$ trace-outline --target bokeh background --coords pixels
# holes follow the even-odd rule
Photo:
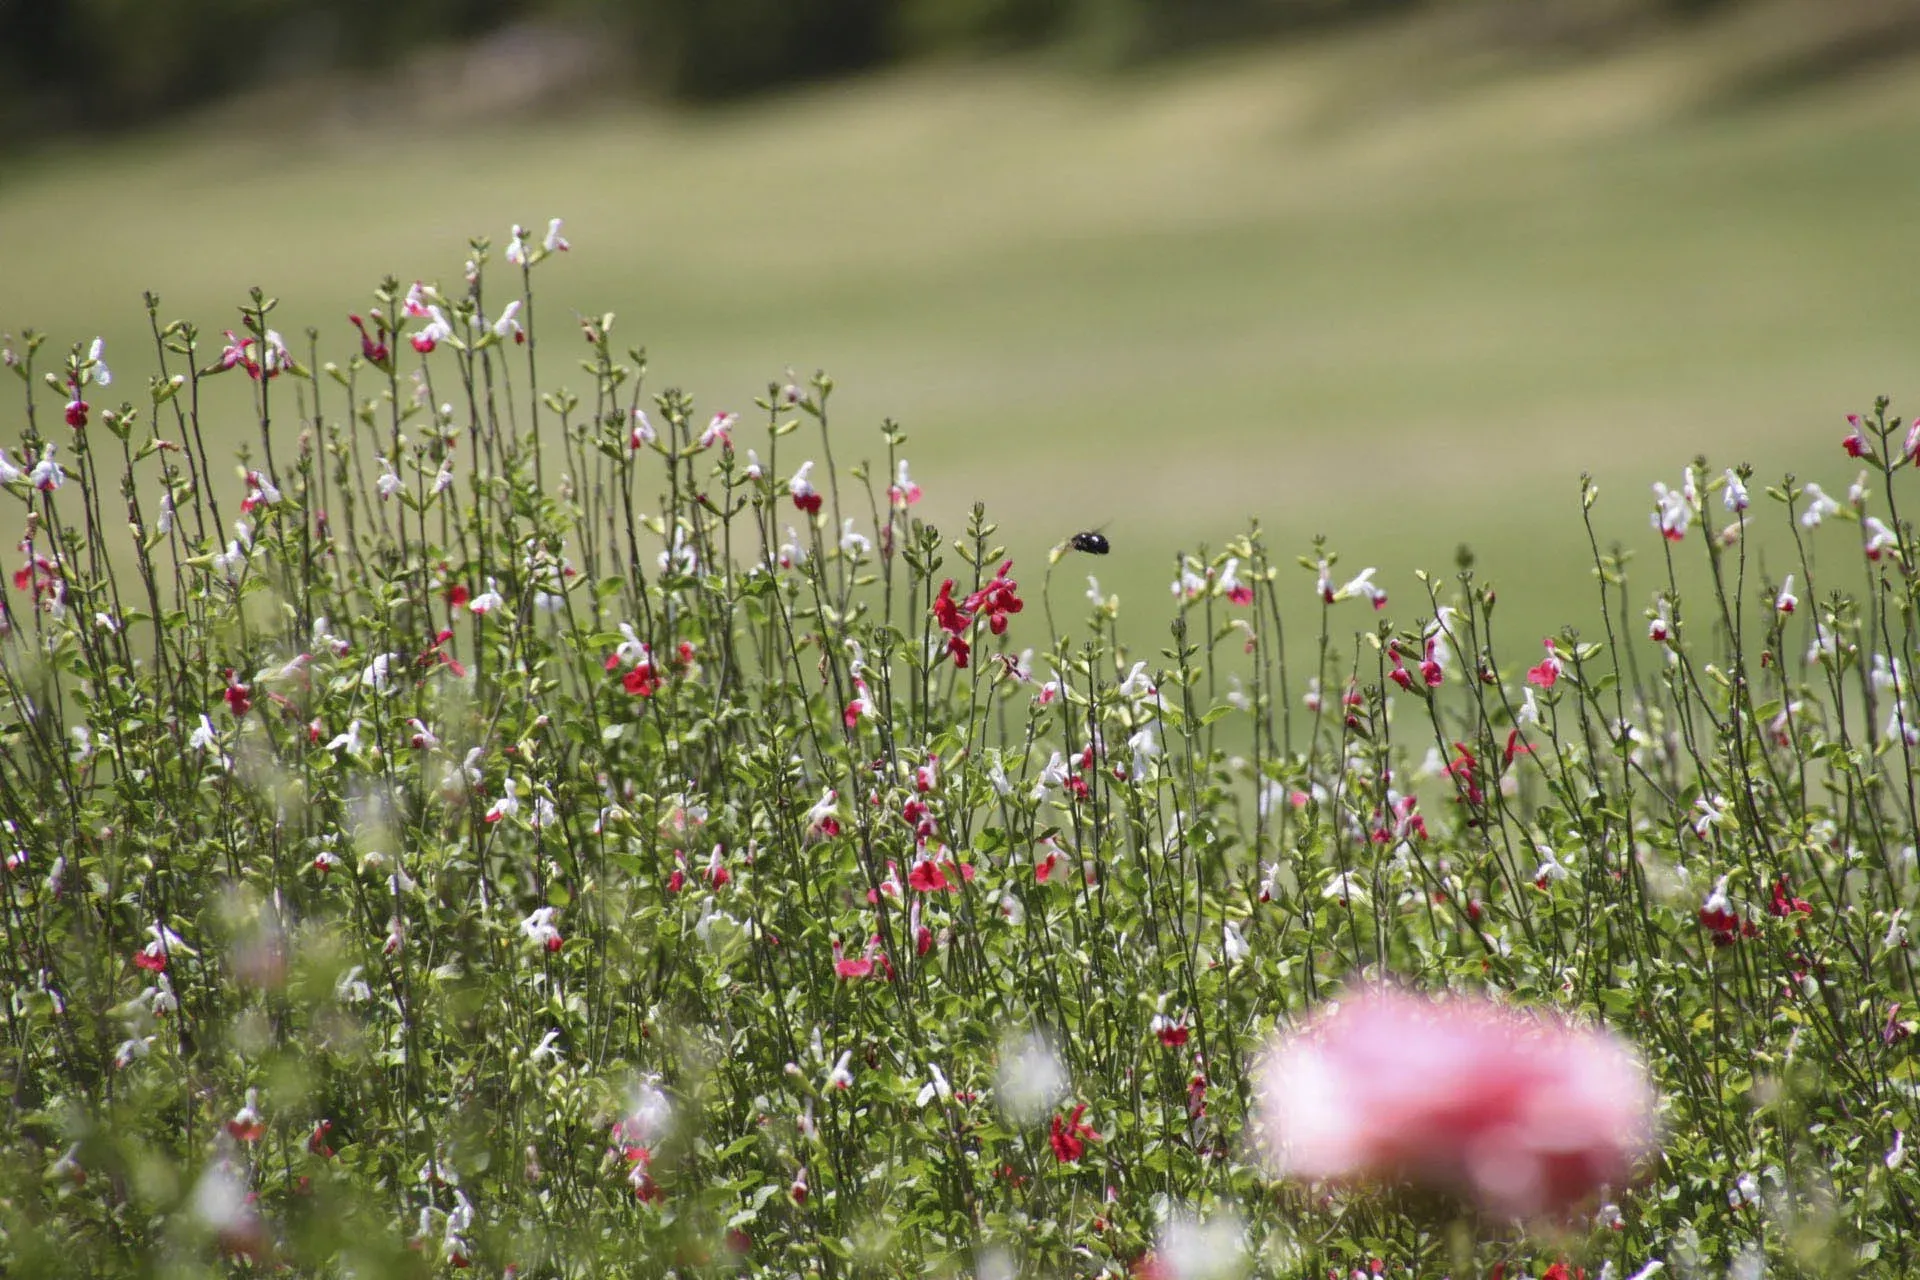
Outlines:
[[[1657,561],[1648,487],[1697,455],[1847,487],[1841,419],[1883,391],[1919,410],[1920,2],[1905,0],[651,0],[562,3],[221,0],[0,0],[0,330],[42,329],[60,346],[100,335],[135,402],[149,362],[141,291],[210,332],[232,325],[250,284],[276,294],[289,337],[315,325],[341,358],[354,350],[347,321],[384,274],[456,282],[468,239],[563,215],[576,250],[540,272],[547,381],[569,381],[567,314],[615,310],[623,343],[645,344],[657,386],[686,386],[706,409],[743,409],[788,367],[836,375],[838,457],[881,456],[880,419],[901,421],[930,515],[957,533],[969,502],[985,499],[1030,578],[1048,546],[1080,527],[1104,526],[1116,554],[1069,567],[1098,571],[1138,638],[1162,635],[1176,551],[1220,542],[1255,516],[1285,554],[1328,534],[1347,572],[1375,563],[1399,604],[1419,597],[1413,569],[1447,572],[1462,541],[1500,588],[1508,638],[1594,618],[1577,476],[1601,482],[1600,529]],[[239,396],[209,425],[236,444],[247,429]],[[17,438],[20,409],[0,399],[0,442]],[[1066,605],[1085,583],[1063,572],[1053,592]]]

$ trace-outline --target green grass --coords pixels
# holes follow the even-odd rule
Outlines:
[[[1427,59],[1422,28],[1184,66],[1139,78],[1089,83],[1039,69],[945,70],[881,79],[690,118],[615,105],[585,116],[420,133],[397,114],[389,128],[327,131],[229,111],[196,127],[40,158],[0,185],[0,327],[39,326],[63,342],[106,332],[117,367],[139,376],[140,290],[217,331],[254,282],[281,296],[289,333],[368,304],[373,263],[404,277],[457,278],[448,242],[561,213],[583,253],[546,273],[539,303],[550,355],[569,350],[551,322],[570,308],[619,311],[623,339],[648,346],[659,375],[717,407],[740,407],[785,365],[834,371],[851,440],[886,415],[906,424],[935,516],[956,529],[968,501],[986,499],[1025,564],[1073,527],[1110,522],[1106,586],[1161,606],[1174,550],[1259,517],[1283,546],[1330,534],[1349,568],[1377,562],[1405,601],[1414,564],[1445,569],[1456,541],[1472,541],[1529,630],[1587,612],[1575,478],[1589,468],[1603,483],[1602,527],[1648,548],[1646,486],[1700,452],[1774,476],[1787,469],[1845,487],[1838,418],[1880,392],[1907,393],[1913,294],[1905,274],[1920,214],[1920,85],[1902,64],[1761,103],[1718,107],[1768,45],[1751,25],[1708,27],[1580,67],[1466,74],[1466,60]]]

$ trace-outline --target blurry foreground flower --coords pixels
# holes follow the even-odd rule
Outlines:
[[[1429,999],[1377,990],[1323,1011],[1274,1045],[1261,1071],[1261,1139],[1268,1162],[1280,1174],[1296,1178],[1410,1181],[1432,1189],[1456,1191],[1490,1212],[1523,1216],[1567,1210],[1603,1185],[1621,1185],[1652,1144],[1652,1094],[1643,1067],[1617,1038],[1603,1030],[1578,1027],[1549,1014],[1524,1012],[1469,998]]]

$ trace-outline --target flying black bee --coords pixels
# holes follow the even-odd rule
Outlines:
[[[1110,543],[1104,534],[1096,530],[1078,532],[1068,541],[1072,549],[1095,555],[1107,555],[1110,550]]]

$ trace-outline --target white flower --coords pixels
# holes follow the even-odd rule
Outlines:
[[[829,1072],[825,1080],[826,1087],[844,1090],[851,1086],[854,1078],[850,1069],[851,1051],[842,1053]]]
[[[854,517],[847,517],[844,522],[840,545],[841,551],[855,561],[863,560],[871,553],[872,545],[871,540],[854,529]]]
[[[513,224],[510,233],[509,242],[504,252],[505,259],[510,265],[523,266],[527,263],[526,231],[519,224]]]
[[[362,672],[362,683],[377,693],[385,693],[390,685],[390,673],[391,661],[397,655],[384,653],[374,656]]]
[[[523,302],[516,298],[504,308],[501,315],[491,326],[495,336],[503,340],[510,338],[524,338],[524,331],[517,318]]]
[[[1864,546],[1865,553],[1869,559],[1877,560],[1886,549],[1898,547],[1898,537],[1883,521],[1876,517],[1868,516],[1863,519],[1862,523],[1867,535]]]
[[[1570,874],[1567,868],[1557,859],[1554,850],[1544,844],[1536,844],[1535,849],[1542,859],[1534,875],[1535,883],[1543,887],[1548,883],[1566,879]]]
[[[1825,517],[1836,514],[1842,509],[1840,503],[1825,493],[1817,483],[1809,482],[1803,490],[1809,504],[1800,517],[1800,524],[1809,529],[1818,527]]]
[[[1237,926],[1230,922],[1223,924],[1223,952],[1226,964],[1230,966],[1247,957],[1251,951],[1250,946]]]
[[[111,372],[104,360],[104,339],[96,336],[90,347],[88,358],[91,367],[85,375],[87,379],[100,386],[110,385],[113,379]]]
[[[505,602],[498,590],[496,580],[490,576],[487,580],[487,590],[473,597],[468,603],[469,611],[476,615],[484,615],[495,609],[501,608]]]
[[[9,485],[20,481],[26,477],[26,473],[8,459],[4,449],[0,447],[0,485]]]
[[[1693,516],[1694,506],[1692,499],[1692,470],[1686,472],[1687,482],[1682,492],[1671,491],[1664,483],[1656,482],[1652,485],[1656,508],[1651,517],[1652,526],[1669,540],[1678,541],[1686,535]]]
[[[43,447],[42,456],[32,469],[29,478],[34,487],[43,492],[50,492],[60,487],[65,482],[65,472],[54,459],[55,445],[48,444]]]
[[[392,462],[385,455],[375,457],[383,472],[376,482],[376,489],[380,498],[386,500],[402,489],[403,483]]]
[[[732,448],[730,433],[738,418],[736,413],[716,413],[699,437],[699,445],[702,450],[708,448],[717,442],[723,443],[728,450]]]
[[[1383,608],[1387,601],[1387,591],[1371,581],[1377,569],[1370,566],[1343,585],[1334,595],[1335,600],[1341,600],[1359,597],[1369,600],[1375,609]]]
[[[1132,756],[1132,779],[1136,782],[1144,782],[1151,771],[1153,758],[1162,754],[1163,750],[1153,727],[1151,723],[1136,732],[1127,740]]]
[[[1884,1157],[1884,1164],[1890,1171],[1899,1168],[1905,1158],[1904,1131],[1895,1129],[1895,1141]]]
[[[1758,1203],[1761,1193],[1757,1180],[1752,1173],[1741,1173],[1727,1193],[1730,1206],[1736,1209],[1751,1206]]]
[[[544,906],[537,909],[520,923],[520,930],[525,937],[543,947],[552,948],[561,938],[561,934],[553,922],[557,909],[552,906]]]
[[[1186,601],[1195,599],[1206,592],[1208,584],[1206,577],[1196,572],[1195,567],[1190,560],[1183,563],[1180,576],[1170,584],[1171,593],[1178,600]]]
[[[644,409],[636,406],[632,412],[632,424],[629,441],[629,447],[636,451],[651,445],[657,440],[657,433]]]
[[[358,756],[362,750],[360,739],[361,720],[353,719],[346,731],[333,737],[327,745],[327,750],[332,751],[344,750],[351,756]]]
[[[431,492],[436,495],[443,493],[452,487],[454,480],[451,459],[442,462],[433,482]]]
[[[952,1090],[950,1084],[938,1065],[929,1063],[928,1068],[928,1083],[919,1091],[916,1102],[917,1106],[924,1107],[936,1098],[944,1102],[952,1098]]]
[[[1745,511],[1749,505],[1749,496],[1747,488],[1734,471],[1729,468],[1723,473],[1724,487],[1722,496],[1723,504],[1729,512],[1737,513]]]
[[[214,750],[217,745],[217,735],[211,720],[207,714],[203,713],[199,715],[199,724],[190,736],[188,744],[190,748],[204,752]]]
[[[1798,603],[1797,597],[1793,593],[1793,585],[1794,577],[1791,573],[1786,576],[1780,587],[1775,599],[1775,609],[1782,614],[1790,614],[1794,612]]]
[[[1148,662],[1138,661],[1131,668],[1127,677],[1116,686],[1116,692],[1125,697],[1136,700],[1154,697],[1157,691],[1147,674]]]
[[[1713,828],[1727,825],[1730,820],[1727,808],[1728,802],[1724,796],[1712,796],[1702,795],[1696,799],[1695,807],[1699,812],[1691,825],[1697,837],[1705,839]]]
[[[563,219],[557,217],[551,219],[541,246],[547,253],[562,252],[570,249],[570,242],[562,236]]]
[[[497,822],[517,812],[519,805],[517,794],[517,784],[510,776],[502,780],[502,795],[489,807],[484,816],[484,820],[490,823]]]

